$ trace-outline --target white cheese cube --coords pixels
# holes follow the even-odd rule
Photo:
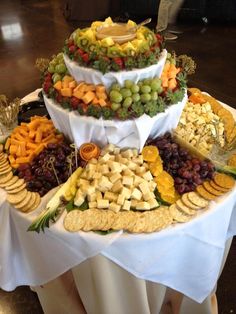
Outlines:
[[[94,171],[88,170],[90,171],[86,171],[87,179],[89,180],[93,179],[93,177]]]
[[[142,196],[142,194],[140,190],[136,188],[133,189],[135,190],[133,190],[131,195],[131,199],[141,200]]]
[[[121,208],[121,206],[113,202],[109,204],[109,210],[111,210],[115,212],[119,212]]]
[[[150,204],[147,202],[138,202],[136,206],[136,209],[141,210],[150,210]]]
[[[123,176],[122,180],[122,184],[124,185],[131,186],[133,185],[133,177],[129,176]]]
[[[121,154],[123,157],[130,159],[133,157],[133,153],[132,149],[129,149],[122,151]]]
[[[115,155],[111,155],[110,160],[111,161],[115,161]]]
[[[88,162],[91,164],[95,164],[95,166],[98,162],[99,161],[95,158],[93,158]]]
[[[92,172],[96,171],[97,165],[96,164],[88,163],[86,167],[86,170],[89,171],[94,171]]]
[[[131,206],[132,208],[136,208],[136,206],[138,202],[139,201],[135,199],[131,199]]]
[[[114,144],[108,143],[110,144],[107,144],[104,148],[105,151],[108,152],[114,152],[114,151],[116,147]]]
[[[106,152],[104,156],[103,154],[103,156],[99,158],[99,162],[102,164],[103,163],[107,163],[110,159],[111,155],[107,152],[107,154]]]
[[[133,155],[133,157],[137,157],[138,155],[138,150],[136,149],[132,149]]]
[[[149,181],[153,180],[153,177],[150,171],[145,172],[143,175],[142,173],[142,177],[147,181]]]
[[[150,201],[148,200],[153,199],[153,193],[149,191],[148,192],[143,194],[143,197],[144,201]]]
[[[120,173],[114,173],[113,175],[112,173],[112,177],[111,175],[109,179],[111,180],[109,181],[113,183],[113,184],[120,179],[122,178],[120,177],[122,177]]]
[[[108,165],[104,164],[102,166],[101,164],[100,172],[104,175],[105,175],[109,173],[109,169]]]
[[[100,209],[104,209],[109,208],[109,201],[104,199],[101,199],[97,200],[97,208]]]
[[[122,194],[120,195],[124,195],[125,199],[129,199],[131,195],[132,191],[129,189],[125,187],[123,187],[120,193]]]
[[[83,193],[79,190],[78,190],[75,196],[74,200],[74,204],[79,207],[80,206],[82,205],[85,200],[85,196],[84,193]]]
[[[117,180],[119,181],[116,181],[113,185],[111,189],[113,193],[114,192],[116,193],[120,192],[123,187],[122,182],[121,184],[121,180]]]
[[[127,166],[129,169],[134,171],[135,169],[136,171],[137,164],[135,162],[131,161],[127,164]]]
[[[102,173],[100,172],[94,172],[93,174],[93,178],[96,179],[100,179],[102,175]]]
[[[146,167],[145,166],[141,166],[137,165],[135,170],[136,174],[141,175],[145,173],[146,171]]]
[[[155,189],[157,185],[157,183],[156,182],[152,180],[153,181],[148,182],[148,185],[151,192],[153,192]]]
[[[131,201],[125,200],[125,201],[122,207],[123,210],[130,210],[131,205]]]
[[[122,165],[118,162],[114,161],[109,161],[109,164],[108,162],[109,168],[112,170],[110,171],[115,173],[116,172],[118,173],[122,171],[121,166]]]
[[[139,184],[139,188],[141,191],[143,195],[149,193],[150,192],[148,182],[147,181],[143,181],[143,182]]]
[[[99,191],[94,192],[96,193],[96,199],[98,200],[103,199],[102,195],[103,194]]]
[[[117,154],[115,157],[115,161],[120,163],[123,157],[122,158],[121,154]]]
[[[153,199],[148,200],[149,206],[150,204],[150,209],[151,209],[155,208],[159,206],[159,204],[155,198],[151,198]]]
[[[143,163],[143,156],[141,155],[136,156],[138,157],[133,158],[133,161],[137,164],[142,165]]]
[[[126,176],[130,176],[128,177],[134,176],[134,172],[131,170],[127,168],[123,171],[123,175]]]
[[[118,196],[116,196],[118,195],[112,192],[106,191],[104,195],[104,199],[106,199],[112,202],[116,201]]]
[[[93,202],[96,201],[97,198],[96,193],[92,193],[94,194],[87,195],[87,198],[89,202]]]
[[[77,181],[77,185],[79,181],[81,178],[83,179],[86,179],[87,177],[87,172],[85,169],[81,174]]]
[[[139,186],[140,183],[144,182],[144,179],[137,175],[135,175],[134,178],[134,185],[135,187]]]
[[[90,201],[92,202],[88,202],[88,205],[90,209],[93,208],[97,208],[97,202],[95,201]]]
[[[120,148],[119,147],[115,147],[113,152],[114,154],[115,155],[120,154]]]
[[[98,186],[98,181],[100,180],[96,179],[93,179],[93,181],[91,181],[91,185],[95,187],[96,189]]]
[[[125,195],[119,194],[117,200],[117,204],[121,205],[122,206],[124,204],[125,200]]]
[[[91,185],[90,184],[87,188],[87,195],[90,195],[95,193],[95,187]]]

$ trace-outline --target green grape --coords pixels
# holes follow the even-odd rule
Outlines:
[[[57,64],[57,63],[56,59],[53,59],[53,60],[49,62],[49,67],[51,65],[55,67]]]
[[[160,87],[157,91],[158,95],[160,95],[163,91],[163,89],[161,85]]]
[[[143,82],[144,85],[150,85],[151,83],[151,79],[144,79]]]
[[[161,80],[159,79],[153,79],[150,86],[152,91],[158,91],[158,90],[161,86]]]
[[[61,64],[56,65],[55,68],[55,72],[60,74],[65,73],[67,69],[65,65],[66,64],[59,63]]]
[[[61,79],[61,75],[57,74],[59,73],[54,73],[52,77],[54,85],[57,81],[60,81]]]
[[[152,91],[151,94],[151,100],[152,100],[156,101],[158,98],[158,93],[156,91]]]
[[[139,92],[140,88],[138,85],[134,84],[131,88],[131,92],[134,94]]]
[[[132,94],[130,90],[131,89],[123,88],[120,90],[120,92],[123,98],[126,98],[131,96]]]
[[[136,93],[132,95],[132,98],[134,102],[138,102],[140,99],[140,95],[137,93]]]
[[[140,89],[142,87],[143,83],[144,82],[140,81],[136,84],[139,86]]]
[[[115,103],[119,103],[121,102],[123,98],[121,93],[115,90],[112,90],[110,93],[110,100]]]
[[[130,89],[133,85],[133,81],[129,80],[125,80],[124,84],[125,88]]]
[[[53,65],[49,64],[48,71],[48,72],[53,73],[55,72],[55,67]]]
[[[147,93],[145,93],[141,95],[140,98],[142,103],[146,103],[151,100],[151,95]]]
[[[121,88],[119,84],[117,83],[113,83],[111,86],[111,90],[115,90],[120,91]]]
[[[63,53],[61,52],[57,54],[56,58],[61,59],[63,59]]]
[[[141,92],[144,94],[147,94],[151,92],[151,87],[147,85],[143,85],[141,88]]]
[[[133,102],[132,97],[128,97],[124,99],[126,100],[123,101],[123,107],[128,108],[131,106],[132,102]]]
[[[112,102],[111,104],[111,108],[113,111],[117,111],[121,106],[121,104],[119,103]]]

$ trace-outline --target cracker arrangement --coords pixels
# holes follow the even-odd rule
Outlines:
[[[1,144],[0,149],[0,188],[4,188],[7,193],[7,201],[12,205],[19,211],[27,213],[32,211],[36,209],[39,205],[41,201],[40,195],[37,193],[28,191],[26,188],[26,184],[24,180],[13,174],[12,168],[8,162],[7,155],[2,152],[3,147]]]

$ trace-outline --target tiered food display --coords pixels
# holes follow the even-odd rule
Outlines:
[[[210,202],[232,190],[235,184],[236,166],[236,125],[233,115],[226,107],[210,96],[193,87],[188,92],[188,100],[176,129],[157,136],[153,134],[140,151],[132,147],[118,147],[112,143],[100,148],[96,141],[84,143],[78,148],[55,129],[52,121],[44,117],[32,117],[30,123],[22,123],[14,129],[4,145],[0,147],[0,185],[7,193],[7,200],[17,209],[23,212],[29,212],[37,208],[40,203],[40,197],[47,197],[47,192],[53,188],[59,186],[54,195],[27,230],[39,232],[61,217],[61,212],[66,211],[64,226],[69,232],[90,231],[106,233],[121,230],[132,233],[146,233],[155,232],[174,224],[188,221],[210,207]],[[73,60],[80,66],[92,71],[97,70],[103,73],[114,71],[122,73],[129,70],[143,69],[158,62],[163,46],[163,38],[144,27],[137,28],[133,21],[120,25],[108,19],[104,22],[93,22],[90,28],[76,30],[66,42],[64,49],[49,61],[39,61],[42,71],[44,95],[66,110],[74,110],[80,115],[93,117],[97,119],[112,120],[137,119],[145,114],[154,117],[171,105],[176,104],[185,96],[187,75],[193,73],[196,65],[193,60],[185,55],[177,56],[173,53],[167,56],[161,76],[152,76],[136,81],[128,79],[122,84],[117,81],[108,87],[102,84],[93,84],[86,81],[77,81],[69,72],[65,64],[64,57]],[[125,41],[116,39],[125,28]]]

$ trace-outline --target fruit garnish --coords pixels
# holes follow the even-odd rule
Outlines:
[[[83,161],[88,161],[93,158],[98,158],[98,157],[100,154],[100,148],[94,143],[85,143],[81,145],[79,149],[79,152],[81,159],[85,160]]]
[[[35,231],[39,233],[41,229],[44,232],[45,227],[49,228],[49,225],[50,221],[55,222],[57,217],[64,211],[65,207],[63,203],[62,204],[62,199],[66,195],[68,195],[68,191],[71,191],[71,188],[74,184],[80,175],[82,171],[82,167],[78,167],[75,171],[69,178],[59,189],[56,193],[48,203],[45,210],[43,210],[40,214],[32,223],[29,227],[27,231]]]
[[[144,161],[152,162],[156,162],[155,161],[159,155],[159,152],[157,147],[152,145],[147,145],[149,146],[145,146],[142,150],[142,154]]]

